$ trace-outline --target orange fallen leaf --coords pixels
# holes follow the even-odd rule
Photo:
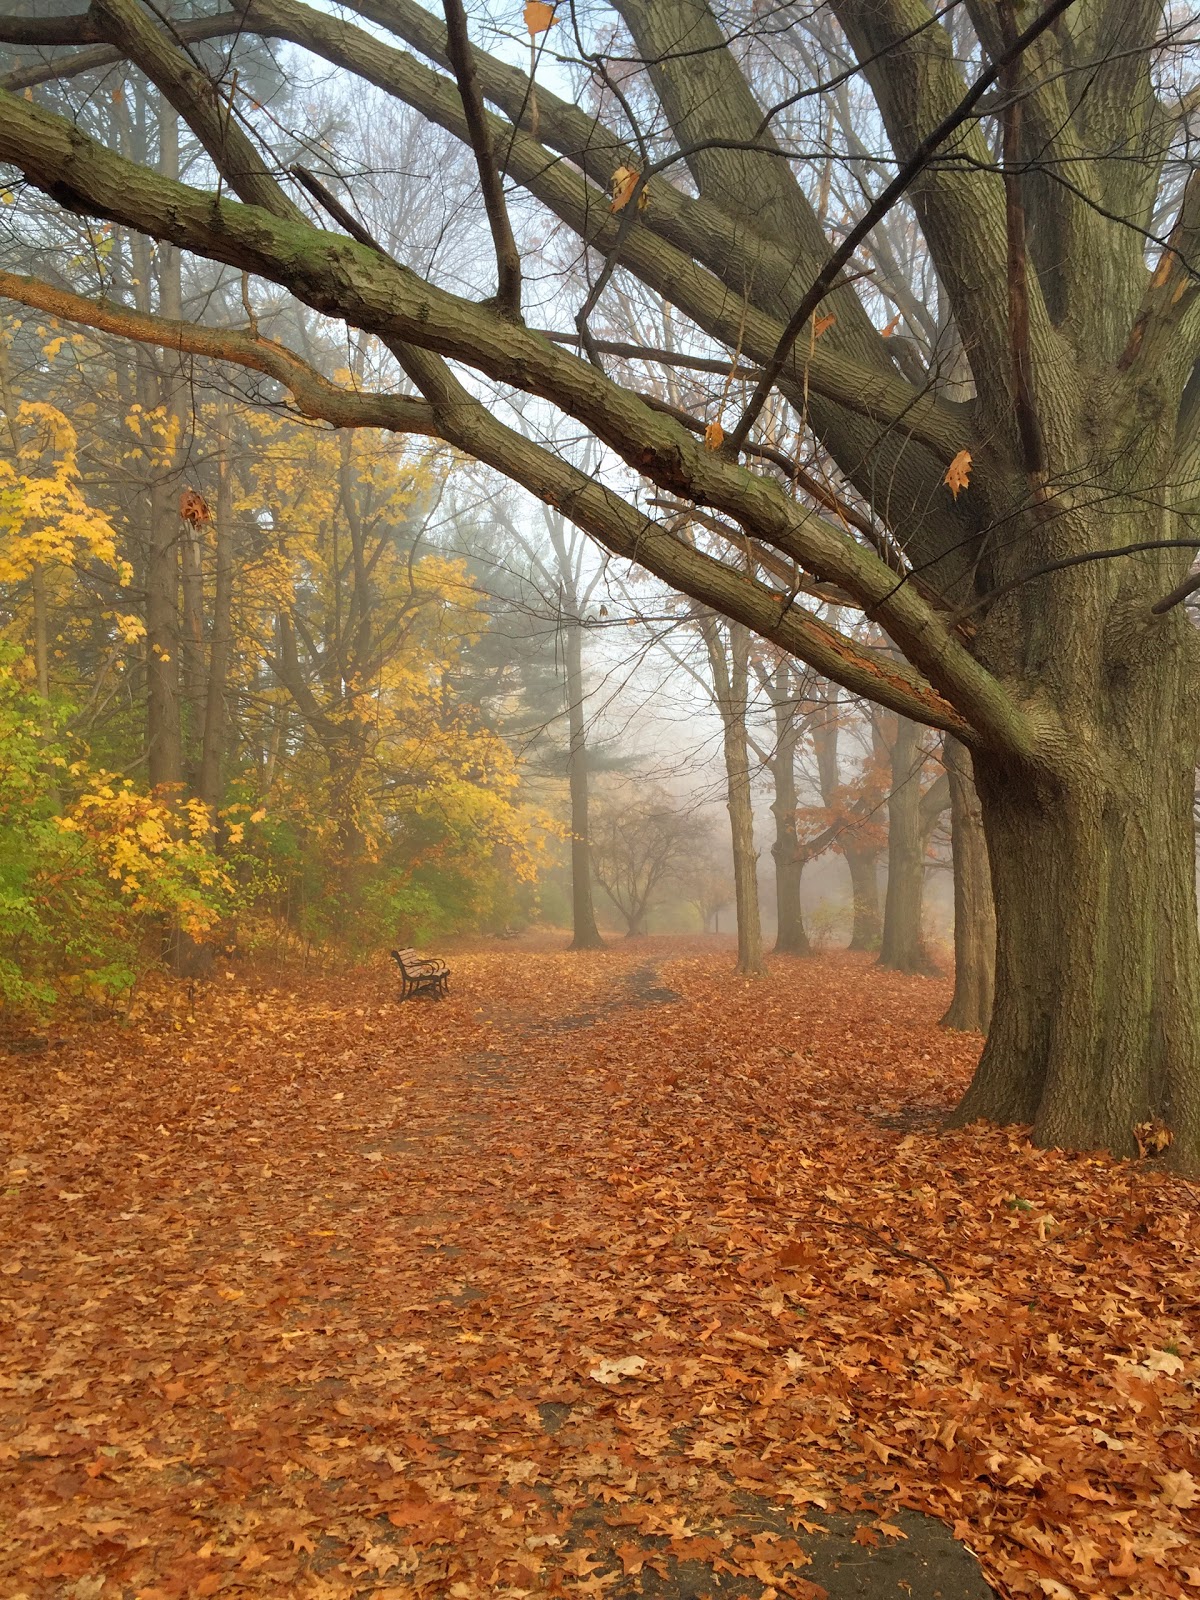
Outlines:
[[[1185,1469],[1161,1474],[1157,1478],[1161,1491],[1161,1499],[1166,1505],[1183,1509],[1189,1509],[1200,1503],[1200,1489],[1192,1473]]]
[[[1134,1576],[1138,1570],[1138,1562],[1134,1555],[1132,1541],[1122,1539],[1120,1547],[1121,1552],[1118,1561],[1108,1563],[1108,1572],[1110,1576],[1122,1578]]]
[[[571,1553],[563,1564],[563,1569],[568,1575],[581,1578],[587,1578],[600,1569],[601,1564],[592,1559],[595,1554],[594,1550],[582,1548]]]
[[[645,1563],[646,1553],[644,1548],[630,1541],[626,1541],[616,1546],[615,1551],[623,1566],[623,1575],[630,1576],[640,1574]]]

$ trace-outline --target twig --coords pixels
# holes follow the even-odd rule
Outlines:
[[[928,1259],[895,1245],[876,1230],[849,1217],[843,1211],[842,1219],[846,1225],[873,1239],[888,1252],[923,1266],[934,1273],[942,1283],[947,1293],[953,1292],[951,1283],[945,1273]]]

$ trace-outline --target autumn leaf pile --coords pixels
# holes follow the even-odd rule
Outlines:
[[[398,1005],[386,972],[262,989],[222,974],[196,992],[157,990],[129,1022],[63,1031],[47,1051],[4,1058],[5,1197],[0,1286],[0,1593],[33,1597],[344,1596],[631,1595],[670,1555],[749,1580],[741,1592],[814,1599],[802,1539],[840,1507],[861,1516],[864,1542],[897,1539],[900,1507],[934,1513],[977,1553],[996,1588],[1010,1595],[1200,1596],[1200,1439],[1197,1432],[1200,1193],[1152,1166],[1034,1152],[1017,1131],[937,1129],[967,1078],[979,1041],[938,1030],[945,985],[890,976],[857,959],[777,960],[762,983],[735,980],[723,945],[642,941],[586,956],[506,948],[455,955],[451,998]],[[784,1531],[739,1534],[738,1515],[753,1500],[781,1508]]]

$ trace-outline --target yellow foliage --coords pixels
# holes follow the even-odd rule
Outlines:
[[[81,557],[111,565],[117,561],[115,534],[107,515],[89,505],[80,487],[76,433],[64,415],[54,407],[40,402],[21,402],[14,419],[19,448],[15,461],[0,459],[0,583],[18,582],[28,577],[36,567],[59,564],[72,567]]]
[[[206,806],[196,800],[185,800],[174,806],[155,796],[136,791],[131,781],[100,773],[89,792],[82,793],[64,815],[55,819],[60,830],[86,837],[132,912],[157,912],[168,898],[185,932],[199,939],[220,921],[213,897],[233,890],[233,884],[207,847],[212,825]]]

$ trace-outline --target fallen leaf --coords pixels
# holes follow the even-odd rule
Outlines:
[[[642,1546],[627,1541],[615,1546],[615,1552],[622,1563],[623,1575],[630,1576],[639,1574],[642,1570],[645,1563],[646,1553]]]
[[[588,1375],[596,1382],[606,1386],[616,1385],[622,1378],[638,1376],[647,1366],[646,1359],[640,1356],[633,1355],[621,1358],[602,1358],[594,1368],[590,1368]]]
[[[1183,1469],[1158,1475],[1157,1479],[1162,1491],[1161,1498],[1166,1505],[1182,1509],[1189,1509],[1200,1503],[1200,1488],[1191,1472]]]
[[[602,1564],[593,1560],[596,1553],[593,1549],[580,1548],[572,1552],[563,1563],[563,1570],[570,1576],[581,1578],[590,1577],[592,1573],[601,1570]]]

